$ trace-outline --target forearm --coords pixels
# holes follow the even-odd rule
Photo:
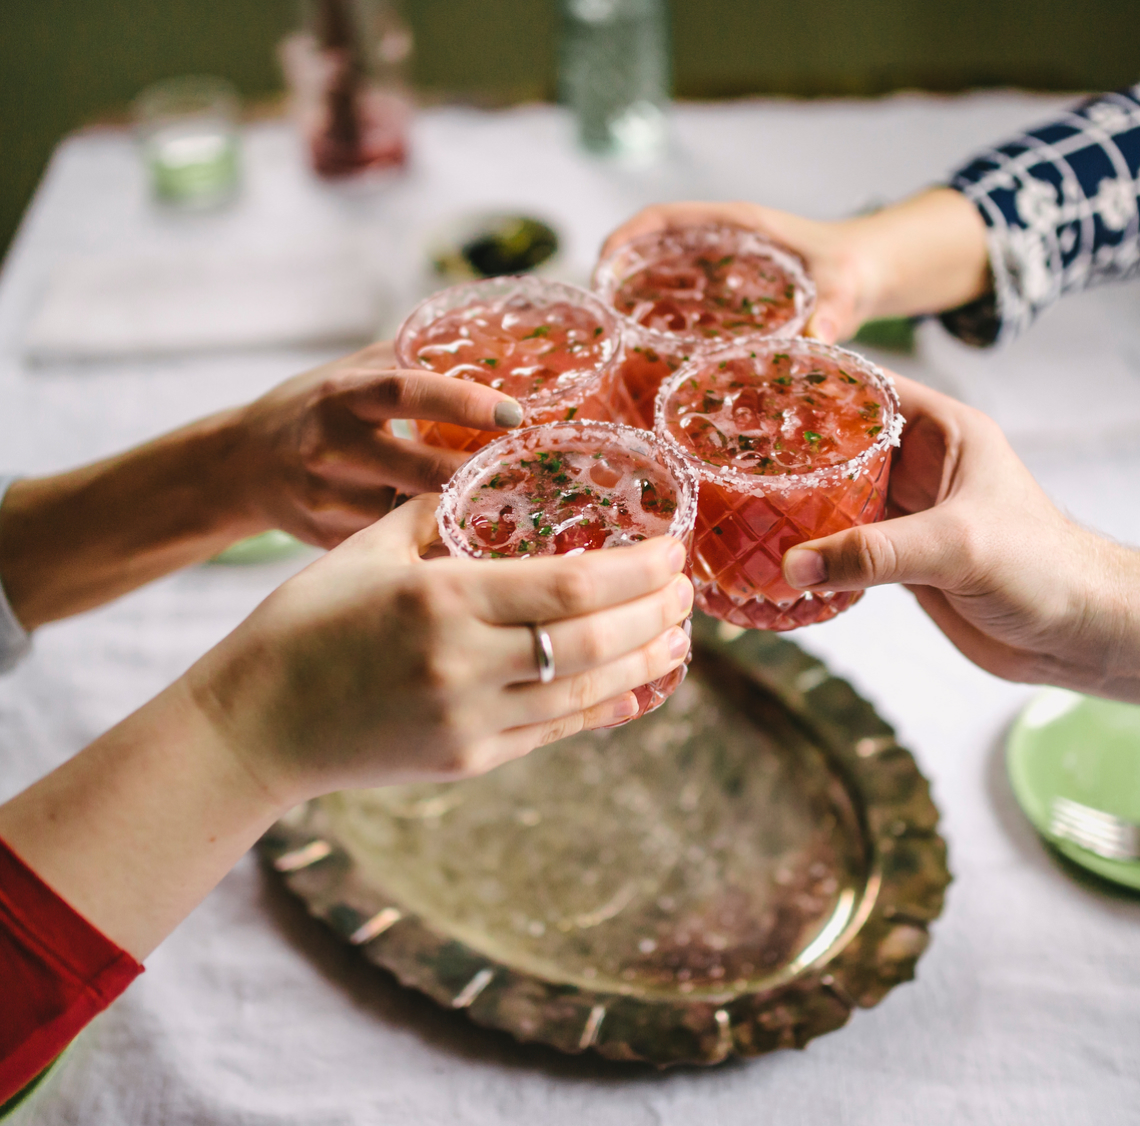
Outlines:
[[[873,213],[843,222],[854,262],[862,273],[861,285],[867,296],[867,317],[909,316],[941,312],[973,301],[988,291],[991,285],[985,225],[975,205],[954,189],[935,188]]]
[[[282,811],[225,746],[194,703],[183,680],[179,682],[39,782],[0,808],[0,835],[38,876],[103,934],[138,959],[144,959],[204,897]]]
[[[17,617],[27,630],[101,604],[180,567],[208,558],[239,537],[262,530],[260,519],[248,503],[237,464],[241,451],[242,433],[236,412],[223,412],[120,455],[62,474],[13,483],[0,510],[0,580]]]
[[[1072,641],[1074,653],[1080,655],[1088,670],[1087,681],[1075,687],[1110,698],[1140,703],[1140,551],[1117,544],[1087,532],[1089,545],[1076,582],[1084,582],[1085,594],[1079,598],[1073,616]]]

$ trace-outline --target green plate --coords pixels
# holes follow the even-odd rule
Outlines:
[[[1064,797],[1133,822],[1140,822],[1140,706],[1089,697],[1062,689],[1048,689],[1034,698],[1015,721],[1007,742],[1007,766],[1016,798],[1034,827],[1062,854],[1096,875],[1140,891],[1140,861],[1108,860],[1067,840],[1056,839],[1049,831],[1050,813],[1054,797]]]
[[[300,552],[306,545],[285,531],[272,530],[238,541],[209,561],[214,564],[231,565],[249,565],[275,562],[292,557]]]

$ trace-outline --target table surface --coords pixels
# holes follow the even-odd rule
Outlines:
[[[795,636],[878,706],[932,780],[956,879],[915,980],[809,1048],[707,1070],[653,1071],[517,1045],[404,990],[330,937],[246,857],[149,961],[146,974],[81,1036],[66,1062],[12,1121],[90,1126],[492,1124],[862,1123],[1019,1123],[1110,1126],[1140,1120],[1140,902],[1061,867],[1017,812],[1003,768],[1003,733],[1033,689],[998,681],[961,658],[900,588],[874,590],[849,614]],[[950,99],[904,96],[873,102],[758,102],[678,107],[675,155],[658,170],[615,169],[576,154],[560,111],[534,106],[497,113],[438,108],[418,117],[412,168],[404,179],[370,198],[325,190],[303,170],[292,134],[280,124],[259,125],[246,134],[247,189],[236,207],[217,216],[163,216],[148,205],[140,163],[128,137],[110,132],[76,137],[60,146],[0,278],[0,470],[51,471],[108,453],[203,413],[248,398],[323,357],[284,351],[33,367],[23,358],[22,339],[56,265],[72,255],[230,249],[237,256],[300,240],[350,240],[378,257],[389,280],[389,320],[415,298],[425,232],[467,209],[513,206],[551,216],[567,234],[567,271],[584,278],[604,232],[644,203],[663,198],[747,198],[821,217],[836,217],[934,183],[975,147],[1049,114],[1059,100],[1008,93]],[[1127,542],[1140,542],[1140,292],[1136,284],[1072,297],[1047,314],[1030,334],[1000,354],[969,351],[927,324],[917,354],[894,365],[983,408],[999,419],[1047,491],[1076,518]],[[98,611],[41,630],[31,660],[0,683],[0,799],[18,791],[166,685],[300,563],[187,570]],[[1110,410],[1079,411],[1086,388]]]

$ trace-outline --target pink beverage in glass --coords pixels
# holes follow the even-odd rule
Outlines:
[[[697,606],[715,617],[748,628],[787,630],[832,618],[861,598],[861,592],[805,593],[786,585],[781,570],[783,555],[794,545],[883,518],[892,448],[897,445],[903,421],[893,383],[880,369],[850,351],[801,338],[786,341],[757,341],[724,347],[685,364],[661,388],[657,402],[657,434],[662,443],[687,460],[700,479],[700,493],[692,559]]]
[[[609,421],[629,410],[616,363],[620,348],[620,332],[615,316],[591,294],[577,287],[532,276],[489,279],[452,287],[422,302],[404,322],[396,338],[396,360],[404,368],[423,368],[453,377],[480,382],[513,396],[523,406],[525,425],[579,419]],[[443,423],[419,423],[425,443],[471,452],[495,439],[495,433]]]
[[[667,533],[690,545],[697,508],[697,482],[693,470],[644,431],[613,423],[574,422],[549,424],[513,432],[487,445],[462,466],[444,489],[437,516],[442,538],[452,555],[480,559],[526,558],[620,547]],[[635,690],[639,705],[635,719],[660,706],[684,679],[685,665]]]
[[[624,421],[652,427],[656,394],[662,382],[683,363],[709,349],[743,337],[793,337],[804,327],[814,307],[815,288],[798,256],[753,231],[719,223],[657,232],[632,240],[599,264],[592,279],[595,291],[622,316],[625,341],[621,372],[637,415]]]

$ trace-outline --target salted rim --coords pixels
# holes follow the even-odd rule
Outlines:
[[[580,420],[549,423],[512,431],[485,446],[461,466],[442,489],[436,515],[441,539],[453,556],[483,559],[487,556],[476,556],[458,525],[457,510],[460,500],[478,476],[489,469],[506,451],[515,454],[519,445],[554,445],[560,440],[578,442],[599,435],[608,443],[618,438],[629,452],[650,457],[662,465],[673,477],[677,492],[677,507],[666,534],[684,541],[695,527],[699,486],[698,477],[689,462],[662,443],[651,432],[619,423]],[[630,448],[636,442],[642,449]]]
[[[581,287],[529,274],[502,276],[457,284],[435,293],[421,301],[404,320],[396,334],[394,348],[397,365],[415,370],[432,371],[411,354],[410,343],[415,334],[446,313],[480,302],[489,303],[505,300],[519,292],[537,305],[546,305],[561,301],[585,307],[595,316],[604,329],[602,340],[611,345],[609,353],[597,367],[565,373],[535,393],[519,397],[519,403],[540,406],[579,391],[584,384],[600,377],[621,357],[624,338],[623,327],[615,310],[609,308],[596,295]]]
[[[795,489],[818,488],[838,483],[842,478],[854,478],[864,472],[872,460],[889,448],[898,446],[905,421],[894,381],[888,373],[867,359],[847,349],[804,337],[795,337],[789,340],[770,338],[713,349],[684,364],[661,385],[655,403],[655,434],[658,440],[694,469],[699,480],[722,484],[729,480],[742,492],[787,492]],[[665,408],[668,399],[685,379],[694,378],[710,364],[730,359],[751,359],[753,352],[807,354],[854,367],[882,393],[889,418],[884,418],[882,431],[868,448],[846,462],[804,473],[780,474],[749,474],[729,466],[714,466],[696,457],[679,443],[666,427]]]
[[[770,259],[793,278],[796,288],[796,314],[778,328],[768,331],[760,329],[732,337],[731,342],[795,337],[806,324],[815,308],[816,288],[802,258],[792,250],[750,228],[722,223],[708,223],[642,235],[621,246],[595,266],[590,286],[609,306],[627,334],[636,333],[655,341],[701,345],[701,351],[724,346],[726,341],[711,342],[700,333],[674,332],[650,328],[613,308],[613,302],[619,287],[629,276],[660,258],[663,244],[671,238],[684,249],[687,244],[705,242],[723,246],[727,240],[743,248],[736,252]]]

